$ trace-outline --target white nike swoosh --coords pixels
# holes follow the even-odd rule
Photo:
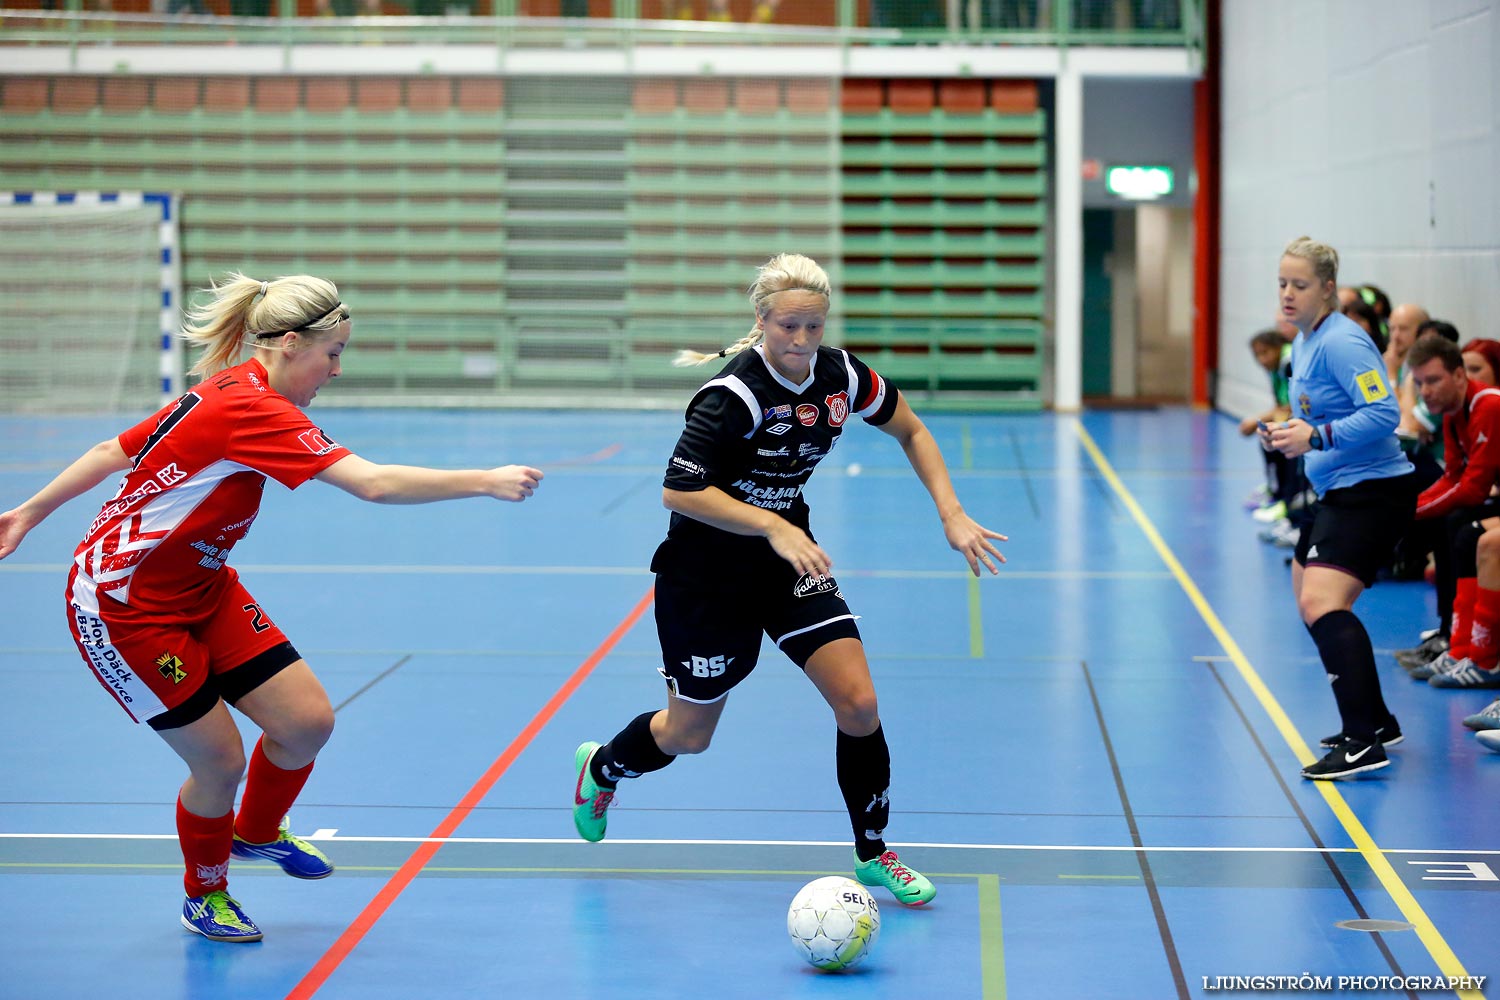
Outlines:
[[[1352,754],[1346,751],[1345,755],[1346,763],[1354,763],[1364,756],[1370,750],[1370,746],[1366,746],[1357,754]]]

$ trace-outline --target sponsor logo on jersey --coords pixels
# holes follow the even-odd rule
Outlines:
[[[183,662],[173,653],[167,652],[159,656],[155,661],[159,671],[164,678],[177,684],[186,679],[188,675],[184,668]]]
[[[223,526],[220,530],[223,532],[229,532],[248,527],[258,517],[258,512],[242,520],[229,525]]]
[[[733,488],[742,491],[744,502],[763,509],[774,510],[790,510],[803,489],[802,485],[788,486],[759,486],[752,480],[742,479],[733,483]]]
[[[701,465],[676,455],[673,455],[670,461],[671,465],[700,478],[706,476],[706,470]]]
[[[809,574],[804,574],[793,587],[793,596],[799,598],[822,593],[837,592],[838,585],[833,577],[826,577],[820,580],[813,577]]]
[[[818,454],[821,458],[821,452],[820,445],[816,443],[804,443],[799,444],[798,453],[799,457],[804,457],[813,454]]]
[[[766,432],[772,435],[779,436],[784,434],[793,426],[789,423],[778,423],[767,427]]]
[[[230,550],[229,547],[220,548],[202,540],[192,542],[189,546],[203,554],[198,563],[200,567],[212,570],[217,570],[222,568]]]
[[[793,416],[792,407],[788,404],[779,404],[763,409],[763,417],[766,419],[782,419],[789,420]]]
[[[788,447],[784,446],[778,449],[773,449],[757,448],[757,455],[761,457],[789,457],[790,453]]]
[[[828,424],[833,427],[839,427],[846,421],[849,411],[849,405],[847,392],[842,391],[825,397],[825,402],[828,408]]]
[[[796,409],[796,416],[800,423],[806,426],[812,426],[816,423],[818,415],[818,411],[817,407],[811,404],[799,404]]]
[[[767,487],[759,486],[752,480],[740,479],[733,484],[734,488],[743,491],[749,499],[770,500],[777,500],[793,498],[799,495],[802,489],[801,485],[781,487]]]
[[[325,455],[339,447],[337,443],[326,437],[320,429],[313,428],[298,434],[298,440],[315,455]]]
[[[162,486],[155,480],[149,479],[144,481],[130,494],[106,504],[91,525],[88,534],[92,535],[108,520],[128,509],[144,498],[162,492]]]

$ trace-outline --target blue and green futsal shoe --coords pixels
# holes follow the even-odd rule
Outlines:
[[[248,860],[264,860],[274,862],[287,874],[297,878],[313,880],[327,877],[333,873],[334,867],[326,856],[310,843],[292,834],[289,829],[289,819],[284,817],[279,829],[277,839],[267,844],[253,844],[243,840],[236,834],[231,847],[231,857]]]
[[[226,891],[219,890],[200,897],[186,897],[180,922],[186,929],[215,941],[236,943],[260,941],[263,936],[260,930]]]
[[[895,852],[887,850],[877,858],[863,863],[855,857],[854,875],[861,884],[871,887],[884,887],[892,893],[898,902],[908,906],[921,906],[933,899],[936,891],[932,882],[920,873],[902,864]]]
[[[604,838],[607,827],[607,811],[614,798],[615,790],[598,785],[591,774],[590,765],[594,755],[601,746],[596,742],[584,742],[575,751],[575,762],[576,779],[573,818],[578,833],[585,841],[598,842]]]

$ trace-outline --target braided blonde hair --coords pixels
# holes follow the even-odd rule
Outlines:
[[[764,336],[761,322],[771,309],[772,297],[781,292],[796,290],[808,291],[822,296],[831,302],[831,285],[826,272],[812,259],[801,254],[783,253],[774,256],[758,268],[756,278],[748,290],[748,296],[756,311],[757,323],[749,332],[734,343],[715,353],[704,353],[686,349],[679,351],[673,362],[675,367],[690,367],[735,355],[760,343]]]
[[[182,336],[205,350],[188,374],[205,376],[238,363],[248,338],[256,338],[252,346],[273,346],[271,339],[291,331],[317,333],[335,330],[350,314],[332,281],[307,275],[282,276],[265,282],[233,271],[209,287],[214,299],[189,311]]]

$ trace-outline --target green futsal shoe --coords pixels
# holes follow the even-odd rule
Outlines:
[[[607,826],[607,811],[615,795],[614,789],[602,787],[595,782],[590,769],[592,758],[601,745],[596,742],[585,742],[575,750],[575,768],[577,775],[573,816],[576,829],[582,838],[590,842],[598,842],[604,838]]]
[[[879,857],[866,862],[860,862],[856,854],[854,870],[855,877],[861,884],[872,887],[884,887],[892,893],[898,902],[908,906],[921,906],[933,899],[936,891],[932,882],[920,873],[902,864],[895,852],[887,850]]]

